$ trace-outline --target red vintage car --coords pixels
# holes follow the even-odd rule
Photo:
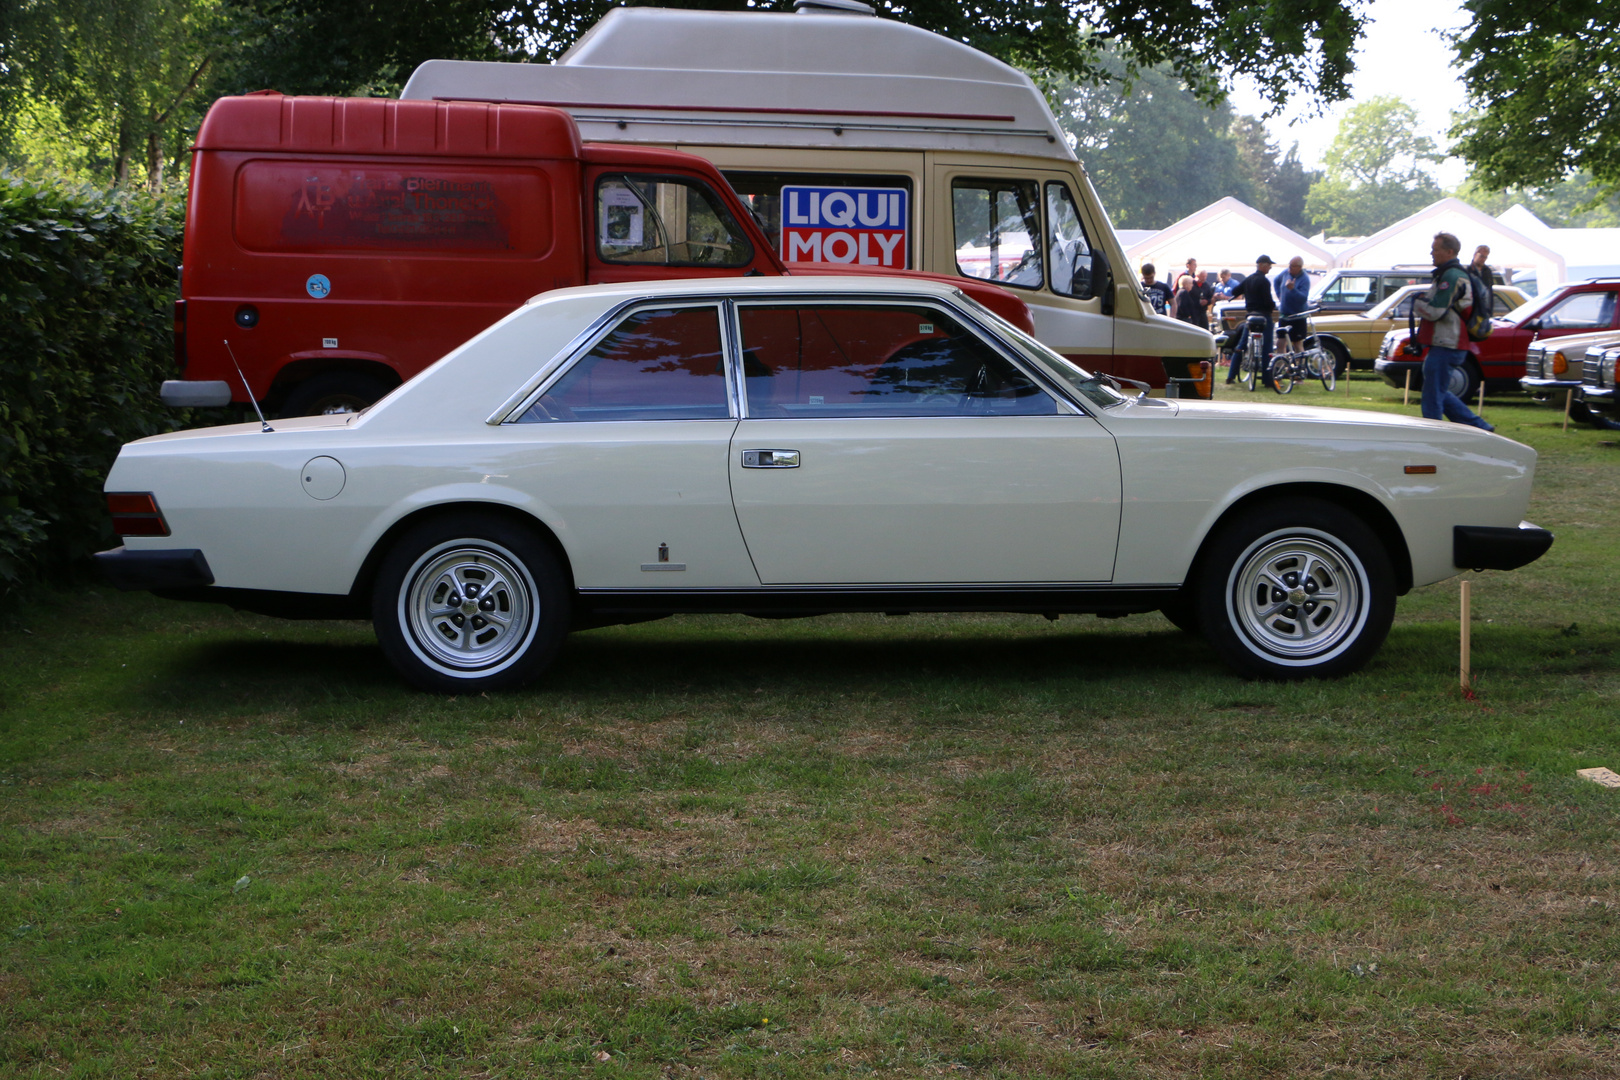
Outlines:
[[[1492,319],[1492,335],[1477,344],[1478,354],[1453,371],[1452,391],[1467,400],[1477,396],[1482,378],[1487,391],[1521,391],[1519,380],[1524,377],[1527,351],[1534,341],[1617,328],[1620,311],[1620,277],[1568,283],[1544,297],[1538,297],[1502,317]],[[1375,363],[1375,369],[1391,386],[1404,387],[1409,373],[1413,390],[1422,386],[1422,355],[1408,357],[1403,350],[1410,332],[1407,328],[1397,328],[1386,335]]]

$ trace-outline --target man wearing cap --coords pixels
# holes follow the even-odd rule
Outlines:
[[[1273,349],[1275,300],[1270,274],[1273,263],[1268,255],[1260,255],[1256,261],[1256,272],[1247,276],[1233,295],[1234,299],[1243,298],[1245,305],[1245,318],[1234,346],[1226,382],[1230,384],[1236,381],[1247,339],[1247,317],[1261,314],[1266,317],[1261,360],[1263,381],[1268,388],[1272,385],[1269,362]]]

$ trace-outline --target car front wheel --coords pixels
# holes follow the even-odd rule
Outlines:
[[[498,516],[473,513],[427,521],[408,530],[382,561],[373,595],[373,624],[386,657],[407,681],[420,688],[445,694],[514,688],[537,678],[555,657],[569,627],[569,599],[562,567],[550,548],[531,531]]]
[[[1199,586],[1199,624],[1212,647],[1233,668],[1247,677],[1274,679],[1341,676],[1360,669],[1381,645],[1391,625],[1395,607],[1394,574],[1384,545],[1362,521],[1336,505],[1312,498],[1269,503],[1244,513],[1212,536]]]

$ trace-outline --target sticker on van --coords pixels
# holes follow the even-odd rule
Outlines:
[[[784,262],[827,262],[901,268],[907,267],[909,207],[907,190],[896,188],[786,186],[781,189],[781,256]]]

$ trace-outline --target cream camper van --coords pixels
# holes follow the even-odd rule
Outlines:
[[[786,262],[832,262],[919,269],[991,280],[1015,290],[1029,305],[1039,338],[1084,366],[1185,396],[1210,396],[1213,343],[1207,331],[1152,313],[1085,172],[1039,91],[1025,74],[961,43],[900,22],[876,18],[857,0],[800,0],[798,13],[721,12],[615,7],[553,65],[431,60],[417,68],[401,95],[406,98],[544,104],[569,110],[585,140],[670,146],[710,159],[754,209]]]

